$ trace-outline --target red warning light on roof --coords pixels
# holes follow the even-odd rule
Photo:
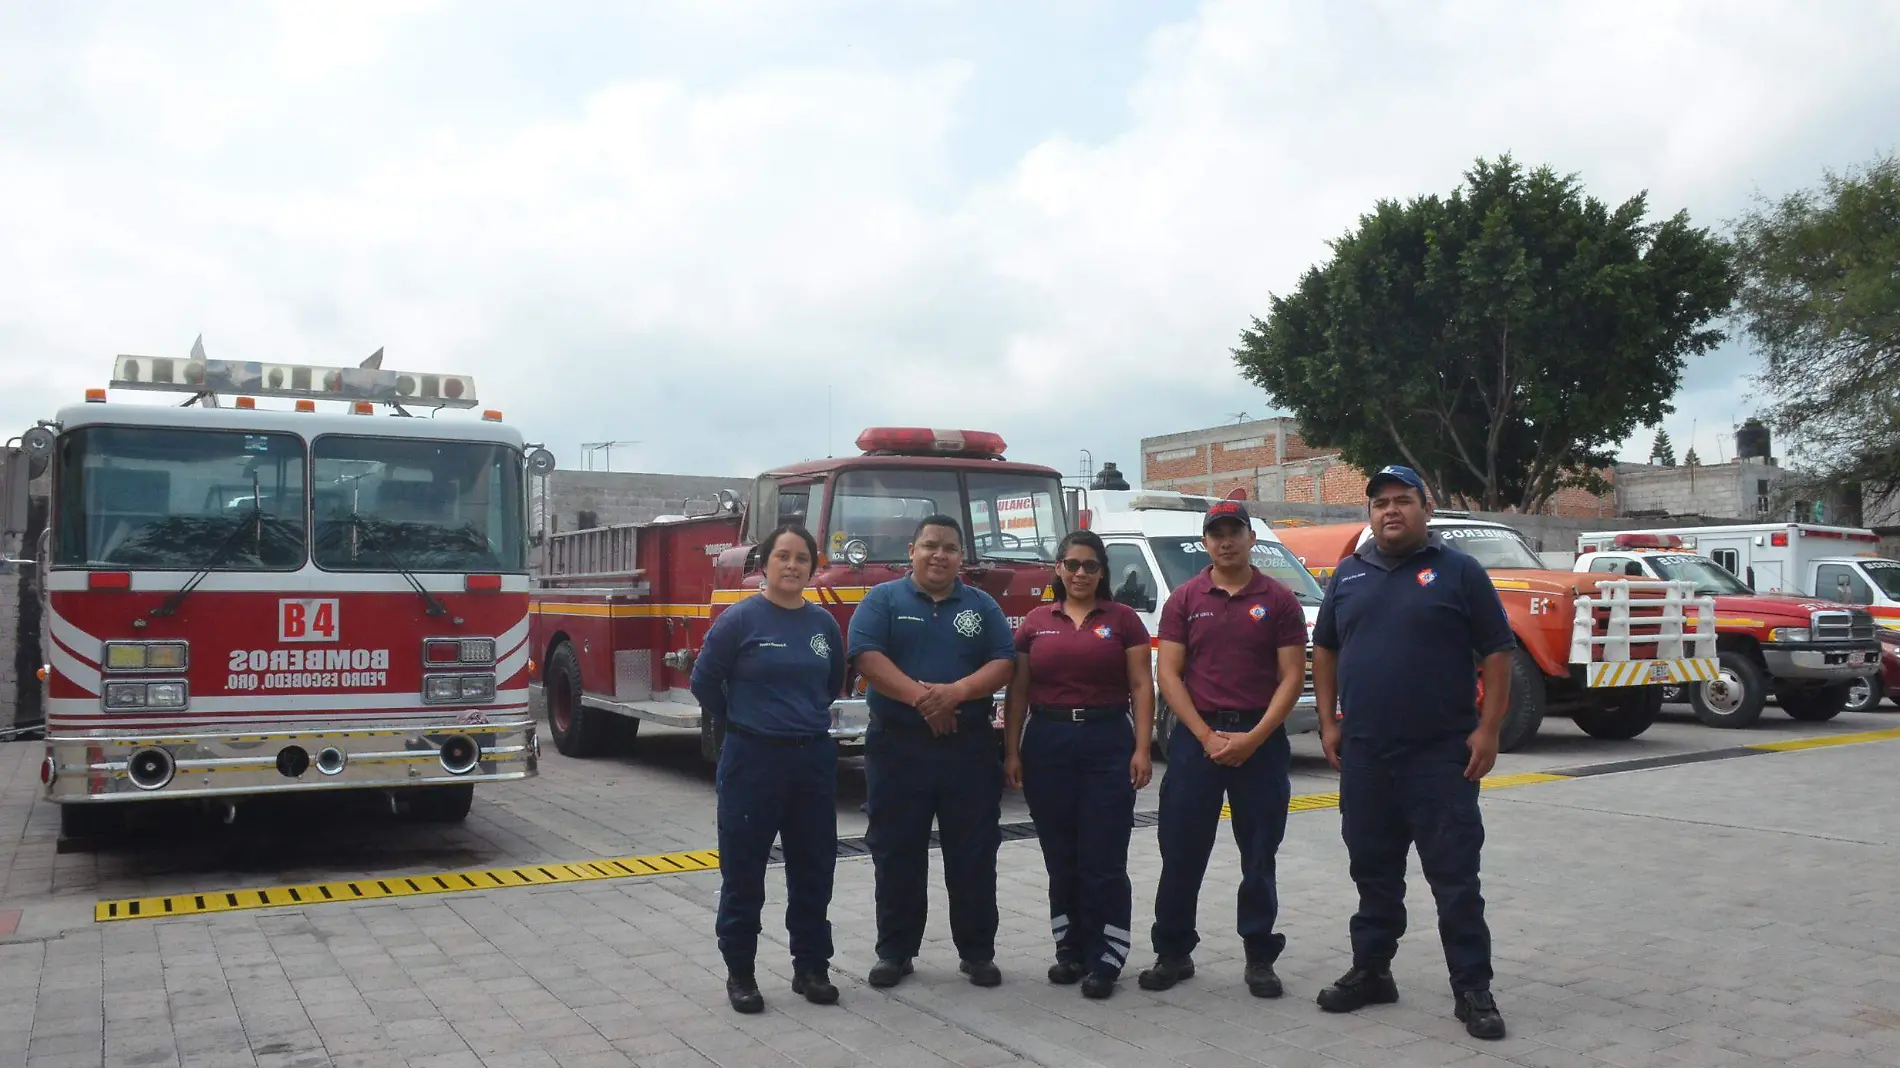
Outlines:
[[[1006,447],[1004,439],[994,432],[906,427],[875,427],[862,431],[855,444],[868,455],[924,455],[1002,457]]]
[[[1636,533],[1617,534],[1612,544],[1621,549],[1673,549],[1682,547],[1681,538],[1675,535],[1663,535]]]

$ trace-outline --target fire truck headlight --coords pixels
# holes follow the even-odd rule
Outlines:
[[[104,704],[107,709],[131,709],[144,707],[147,684],[140,682],[112,682],[105,685]]]
[[[106,649],[106,661],[105,665],[108,670],[142,670],[146,667],[148,647],[142,644],[124,643],[110,643]]]
[[[1770,631],[1770,641],[1775,642],[1807,642],[1811,640],[1811,634],[1809,628],[1776,628]]]
[[[463,675],[460,680],[460,698],[466,701],[489,701],[494,697],[495,679],[493,675]]]
[[[161,671],[183,671],[187,665],[187,647],[183,642],[151,643],[145,647],[145,666],[148,670]]]
[[[181,682],[161,682],[147,684],[145,690],[145,702],[149,708],[179,708],[185,706],[186,690],[185,684]]]
[[[462,639],[459,644],[459,659],[463,664],[487,664],[495,661],[495,641],[491,639]]]
[[[424,699],[426,703],[452,703],[460,699],[461,692],[459,679],[452,675],[426,676],[424,686]]]

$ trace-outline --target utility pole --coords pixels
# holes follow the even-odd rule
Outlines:
[[[611,471],[611,452],[614,447],[640,444],[640,440],[621,440],[617,441],[587,442],[582,444],[584,460],[584,470],[595,470],[592,465],[593,459],[597,454],[605,453],[604,464],[602,470]]]

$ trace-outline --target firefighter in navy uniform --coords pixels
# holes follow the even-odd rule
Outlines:
[[[793,991],[818,1005],[836,1002],[839,993],[827,976],[834,943],[828,916],[836,858],[836,746],[829,735],[830,705],[842,689],[846,665],[840,628],[829,612],[803,597],[817,554],[815,538],[802,528],[786,525],[763,541],[765,583],[761,592],[726,609],[710,627],[692,672],[691,689],[704,714],[723,718],[726,732],[717,770],[717,829],[722,884],[715,928],[728,971],[727,991],[733,1009],[752,1014],[764,1010],[754,968],[769,855],[775,837],[781,840],[787,891],[786,919],[794,968]]]
[[[958,519],[934,514],[920,521],[910,545],[911,575],[874,586],[853,613],[848,632],[848,655],[868,684],[867,702],[872,717],[865,744],[868,825],[866,843],[874,862],[878,959],[867,977],[873,987],[893,987],[911,972],[926,926],[930,831],[936,822],[949,900],[951,934],[961,957],[960,970],[977,986],[995,986],[1002,981],[994,956],[998,916],[996,873],[1003,782],[1002,751],[993,725],[994,693],[1010,681],[1015,661],[1013,635],[999,604],[988,594],[959,580],[964,548]]]
[[[1323,1010],[1345,1012],[1398,999],[1389,966],[1405,928],[1404,885],[1408,848],[1415,846],[1434,897],[1457,1017],[1477,1039],[1503,1039],[1506,1028],[1491,993],[1490,939],[1478,877],[1484,834],[1478,800],[1479,781],[1496,763],[1501,725],[1507,710],[1514,636],[1497,593],[1482,565],[1428,532],[1431,504],[1423,480],[1409,468],[1389,465],[1371,477],[1366,488],[1372,538],[1335,570],[1314,630],[1314,681],[1323,749],[1340,775],[1341,827],[1361,902],[1350,922],[1352,969],[1317,997]],[[1479,710],[1475,683],[1482,673],[1484,706]]]
[[[1095,999],[1110,997],[1131,949],[1132,890],[1126,862],[1137,791],[1149,782],[1154,693],[1148,632],[1136,610],[1109,598],[1106,547],[1095,533],[1077,530],[1059,544],[1055,603],[1034,608],[1016,630],[1017,667],[1006,705],[1005,783],[1023,789],[1046,865],[1056,958],[1048,973],[1051,983],[1080,983],[1083,996]]]
[[[1251,565],[1255,537],[1246,507],[1230,499],[1211,506],[1203,519],[1203,544],[1213,563],[1171,593],[1159,621],[1158,673],[1161,693],[1179,722],[1168,741],[1168,770],[1160,789],[1158,840],[1162,861],[1151,936],[1158,960],[1137,977],[1143,990],[1164,990],[1193,975],[1198,896],[1218,831],[1223,798],[1229,802],[1242,875],[1235,917],[1246,955],[1244,982],[1254,997],[1278,998],[1285,991],[1273,967],[1286,942],[1277,930],[1276,854],[1285,832],[1290,796],[1290,746],[1283,726],[1302,690],[1307,633],[1302,609],[1289,589]]]

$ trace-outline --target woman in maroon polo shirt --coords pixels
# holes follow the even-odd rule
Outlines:
[[[1081,983],[1085,997],[1109,998],[1130,951],[1131,887],[1126,864],[1136,792],[1149,781],[1154,696],[1149,634],[1135,610],[1114,601],[1106,579],[1106,550],[1100,538],[1089,530],[1069,534],[1060,545],[1055,602],[1030,611],[1016,632],[1017,668],[1005,705],[1005,782],[1022,789],[1036,826],[1048,876],[1056,960],[1047,973],[1054,984]]]

